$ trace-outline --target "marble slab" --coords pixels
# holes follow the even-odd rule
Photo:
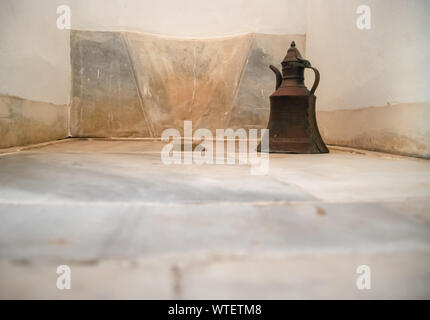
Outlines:
[[[292,39],[304,53],[305,35],[282,35],[248,34],[238,36],[207,39],[181,39],[126,32],[71,31],[72,84],[71,129],[73,136],[80,137],[160,137],[164,129],[175,128],[182,132],[184,120],[193,120],[193,128],[209,128],[213,133],[217,129],[232,127],[237,128],[263,128],[267,126],[269,107],[269,96],[274,90],[275,77],[268,67],[271,63],[279,66]]]

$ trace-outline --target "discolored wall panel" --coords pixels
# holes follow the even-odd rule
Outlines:
[[[269,96],[274,90],[275,77],[268,67],[271,63],[279,66],[291,41],[295,40],[299,48],[304,51],[305,35],[278,36],[274,35],[255,34],[209,39],[181,39],[126,32],[71,31],[72,86],[71,131],[73,136],[118,137],[128,136],[135,137],[160,137],[163,130],[170,128],[182,129],[184,120],[193,120],[193,128],[207,128],[214,131],[219,128],[264,128],[267,124],[269,109]]]
[[[4,148],[44,142],[52,140],[62,139],[68,137],[67,122],[68,122],[67,105],[58,105],[46,102],[33,101],[21,98],[4,95],[0,95],[0,148]]]
[[[120,33],[114,32],[99,32],[71,31],[72,90],[71,115],[70,123],[72,136],[79,137],[114,137],[137,136],[151,136],[146,115],[138,93],[136,81],[133,76],[133,68],[130,60],[125,42]]]

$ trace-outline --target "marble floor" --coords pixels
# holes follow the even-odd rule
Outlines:
[[[161,161],[160,152],[165,144],[160,141],[138,140],[69,139],[34,147],[0,150],[0,298],[103,298],[186,299],[190,298],[285,299],[290,298],[329,299],[430,298],[430,161],[337,147],[332,147],[329,154],[313,155],[292,155],[270,154],[269,171],[264,175],[250,175],[250,166],[245,164],[166,165]],[[67,264],[71,270],[71,290],[57,290],[56,267]],[[357,289],[357,268],[366,264],[371,270],[371,289]]]

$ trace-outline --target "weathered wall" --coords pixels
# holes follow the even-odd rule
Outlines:
[[[70,69],[69,30],[58,30],[56,24],[57,16],[56,11],[57,5],[63,4],[61,0],[45,0],[41,1],[19,0],[1,0],[0,5],[0,94],[16,96],[33,101],[43,101],[61,105],[69,103],[70,87]]]
[[[70,95],[71,89],[70,31],[57,29],[56,22],[58,17],[57,10],[58,5],[68,5],[71,10],[71,28],[78,30],[113,31],[133,31],[189,38],[204,37],[211,38],[258,32],[276,34],[304,34],[306,27],[305,17],[306,3],[300,0],[269,0],[262,2],[258,0],[183,1],[167,0],[156,1],[148,0],[91,0],[45,0],[36,2],[32,0],[1,0],[0,5],[0,94],[22,98],[21,103],[39,113],[37,118],[48,123],[53,119],[48,113],[44,119],[44,105],[53,103],[58,106],[58,113],[63,113],[63,105],[71,103]],[[164,86],[153,84],[168,95],[158,95],[171,104],[163,104],[163,109],[157,110],[158,103],[146,95],[146,105],[142,107],[142,96],[147,92],[140,86],[136,86],[136,80],[144,81],[146,76],[161,66],[160,72],[164,70],[154,55],[151,62],[142,60],[141,50],[147,50],[143,54],[144,60],[152,54],[137,37],[126,39],[129,57],[124,56],[124,37],[114,37],[109,40],[100,40],[99,44],[118,44],[118,49],[107,51],[114,56],[104,56],[105,47],[97,47],[94,53],[86,46],[88,57],[96,60],[105,82],[93,83],[89,86],[88,79],[82,79],[79,85],[81,90],[73,102],[73,106],[83,105],[89,95],[95,97],[96,104],[72,110],[72,126],[76,135],[84,134],[126,136],[140,135],[145,136],[157,135],[161,129],[176,123],[171,119],[181,119],[188,116],[184,114],[187,109],[175,102],[187,103],[191,82],[186,79],[177,82],[185,87],[175,87],[169,82]],[[231,63],[224,61],[219,68],[218,79],[223,71],[230,82],[205,80],[201,70],[194,70],[201,73],[195,84],[201,88],[194,93],[201,96],[205,90],[220,98],[207,100],[215,104],[205,107],[209,110],[226,108],[227,114],[219,117],[204,115],[205,109],[201,97],[195,97],[192,118],[197,121],[200,111],[206,126],[217,126],[223,121],[229,121],[232,100],[237,91],[234,83],[237,70],[243,67],[242,59],[247,50],[236,48],[232,39],[230,46],[238,51],[217,55],[217,45],[204,46],[202,42],[192,42],[197,55],[201,48],[202,54],[211,53],[214,57],[232,59]],[[6,146],[67,137],[62,127],[61,134],[43,136],[44,130],[34,132],[34,127],[10,122],[27,116],[17,114],[21,109],[8,111],[7,120],[2,119],[0,123],[0,146]],[[136,65],[142,66],[143,70],[131,70],[132,64],[122,64],[132,58]],[[141,116],[145,106],[149,111],[146,118]],[[212,64],[208,70],[212,76],[216,73]],[[114,88],[114,82],[122,78],[120,86]],[[160,75],[157,81],[163,83],[165,75]],[[85,73],[93,77],[92,70],[86,69]],[[135,79],[126,77],[133,72]],[[107,74],[112,78],[108,81],[104,78]],[[213,42],[222,43],[223,38]],[[157,45],[164,47],[161,40]],[[176,65],[182,63],[177,59]]]
[[[326,142],[339,145],[348,146],[353,146],[359,148],[405,155],[430,158],[429,129],[428,119],[430,119],[430,103],[407,103],[388,107],[379,107],[359,108],[351,110],[319,111],[318,116],[321,134],[326,138]]]
[[[49,0],[40,1],[18,0],[2,0],[0,4],[0,148],[48,141],[67,137],[67,106],[70,94],[70,69],[69,30],[57,30],[56,23],[57,18],[56,7],[63,1]]]
[[[306,30],[306,1],[300,0],[223,0],[209,1],[187,0],[125,0],[65,0],[64,4],[70,4],[72,12],[72,29],[79,30],[108,31],[125,31],[142,32],[164,36],[185,37],[204,37],[229,36],[250,33],[287,34],[304,34]]]
[[[430,2],[423,0],[351,0],[347,1],[295,0],[246,1],[242,0],[201,1],[99,0],[47,0],[36,2],[29,0],[2,0],[0,6],[0,94],[25,98],[28,102],[53,103],[59,106],[72,103],[71,125],[73,135],[116,136],[157,136],[165,127],[177,127],[183,119],[192,120],[199,126],[212,128],[221,126],[240,127],[265,127],[268,117],[268,97],[273,90],[274,75],[266,67],[271,63],[279,65],[291,39],[303,38],[288,35],[306,33],[306,56],[321,72],[322,78],[317,93],[317,106],[320,129],[327,143],[429,157],[430,136],[429,125],[419,119],[427,113],[430,100],[430,78],[426,72],[430,69],[430,20],[425,16],[430,10]],[[72,30],[94,30],[89,39],[70,40],[70,31],[56,29],[57,5],[70,5],[72,16]],[[356,8],[363,4],[370,5],[372,30],[359,30],[356,26]],[[72,71],[70,58],[83,53],[70,52],[70,44],[79,43],[86,57],[74,62]],[[98,62],[84,69],[76,69],[88,58]],[[143,32],[181,38],[154,37],[129,31]],[[71,73],[73,73],[73,102],[70,97],[71,87]],[[25,136],[39,135],[26,128]],[[4,134],[1,144],[9,145]],[[308,85],[314,76],[307,73]],[[116,31],[109,35],[99,31]],[[3,121],[0,130],[6,133]]]
[[[67,105],[56,105],[51,103],[34,101],[5,95],[0,95],[0,148],[24,145],[60,139],[67,137],[67,128],[68,114]]]
[[[285,49],[291,41],[295,40],[299,48],[304,52],[305,37],[302,35],[290,36],[255,34],[209,39],[180,39],[125,32],[108,32],[71,31],[72,82],[71,131],[73,136],[114,137],[128,136],[151,137],[160,137],[163,129],[174,128],[183,129],[183,120],[193,120],[193,128],[207,128],[212,130],[229,127],[262,128],[267,125],[269,110],[269,96],[274,90],[275,77],[268,67],[271,63],[278,65],[285,55]]]
[[[321,81],[317,93],[317,105],[318,117],[321,132],[327,143],[389,152],[430,157],[430,125],[421,117],[429,115],[430,99],[430,75],[430,20],[427,15],[430,10],[430,2],[425,0],[414,0],[410,1],[396,0],[389,1],[383,0],[335,0],[331,1],[315,0],[308,0],[307,29],[307,56],[321,72]],[[356,27],[357,7],[364,4],[371,8],[371,30],[361,30]],[[309,84],[314,77],[307,73]]]

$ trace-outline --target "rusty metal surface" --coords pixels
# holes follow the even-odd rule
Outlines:
[[[293,41],[282,63],[282,74],[275,66],[271,65],[270,68],[276,74],[276,90],[270,97],[270,116],[268,125],[269,133],[269,153],[327,153],[329,152],[319,132],[316,119],[315,110],[316,97],[314,93],[319,83],[320,77],[318,70],[311,66],[310,62],[302,58]],[[306,87],[304,83],[304,68],[311,68],[315,73],[315,80],[310,92]],[[258,151],[262,151],[259,145]]]

